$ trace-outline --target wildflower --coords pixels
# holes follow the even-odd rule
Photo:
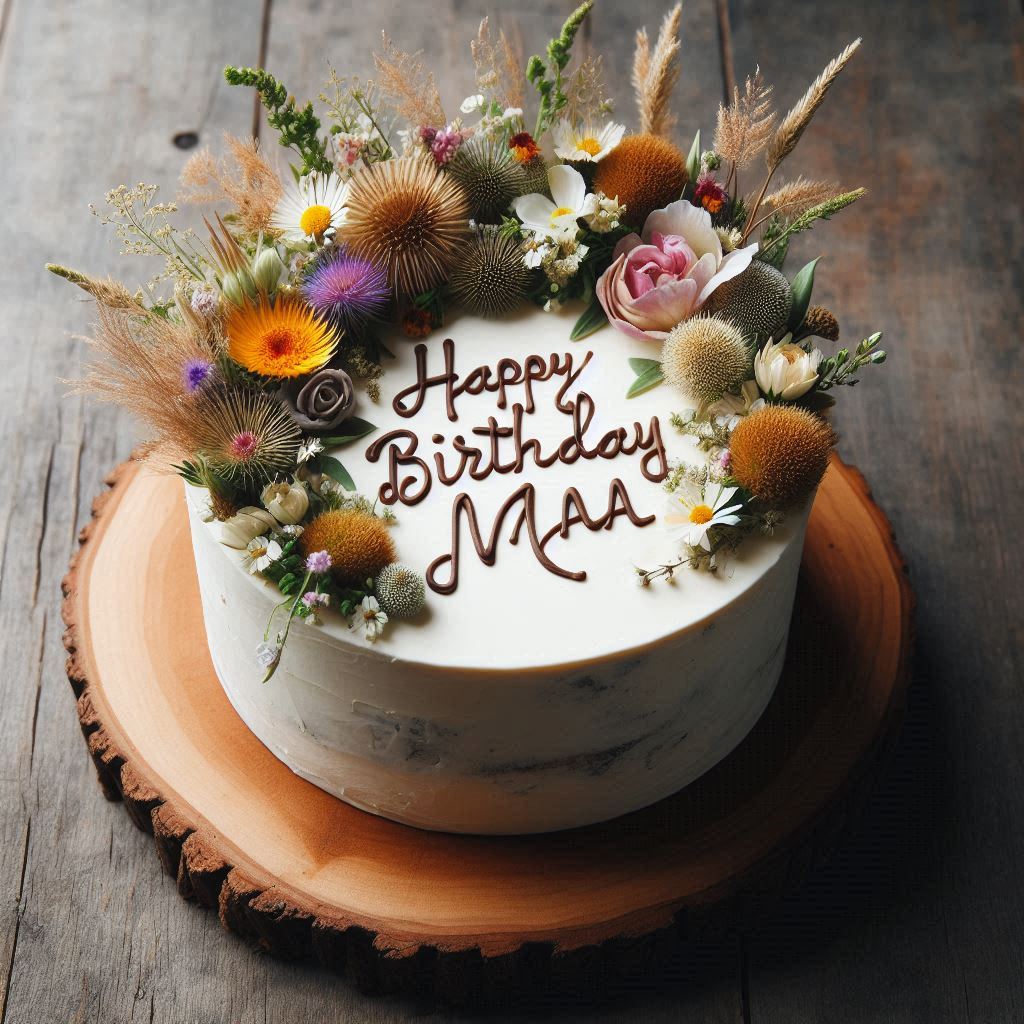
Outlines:
[[[280,660],[282,652],[282,647],[277,644],[273,644],[264,642],[258,645],[256,649],[256,661],[259,666],[268,670],[268,672],[276,668]]]
[[[715,179],[710,172],[703,172],[698,177],[695,186],[694,198],[696,203],[713,215],[719,213],[723,208],[728,200],[728,195]]]
[[[433,318],[430,312],[424,309],[412,308],[405,313],[402,319],[402,329],[409,338],[426,338],[433,328]]]
[[[257,304],[246,304],[232,310],[227,321],[228,353],[233,360],[252,372],[264,376],[283,378],[303,376],[325,365],[336,351],[337,339],[334,328],[308,305],[293,298],[278,298],[277,302],[262,301]]]
[[[581,174],[573,168],[563,164],[548,168],[548,179],[552,200],[537,192],[516,198],[513,204],[514,211],[526,227],[535,233],[558,241],[575,239],[578,233],[578,218],[591,216],[596,208],[596,196],[587,192],[585,182]]]
[[[214,369],[214,364],[210,361],[199,359],[191,359],[185,363],[182,373],[186,393],[192,394],[199,390],[209,379]]]
[[[512,135],[509,141],[509,147],[515,160],[520,163],[527,163],[540,155],[539,147],[529,132],[523,131]]]
[[[306,611],[306,618],[311,622],[315,624],[319,623],[320,619],[317,613],[318,609],[329,606],[329,595],[313,591],[309,591],[302,596],[301,603]]]
[[[245,563],[248,567],[251,574],[262,572],[269,567],[271,563],[280,558],[283,552],[277,541],[267,536],[259,536],[251,540],[245,548]]]
[[[211,319],[219,313],[220,304],[218,295],[215,289],[207,285],[202,285],[193,290],[190,299],[190,306],[196,314],[207,319]]]
[[[332,561],[330,554],[325,550],[321,550],[310,553],[307,557],[306,562],[306,567],[308,572],[316,574],[322,574],[327,572],[331,569]]]
[[[364,631],[364,636],[366,640],[372,643],[379,637],[388,621],[388,615],[380,609],[377,599],[372,596],[367,596],[362,599],[359,607],[355,611],[350,628],[357,629],[361,626]]]
[[[435,132],[429,144],[430,151],[439,167],[449,163],[464,140],[462,133],[449,126]]]
[[[287,189],[278,203],[270,222],[270,227],[280,232],[284,239],[296,243],[303,243],[312,240],[320,242],[332,235],[345,220],[349,185],[332,173],[326,177],[309,174]]]
[[[737,492],[737,487],[726,487],[720,482],[710,481],[702,485],[687,479],[682,482],[679,489],[669,497],[669,512],[663,517],[666,524],[681,532],[685,543],[692,547],[700,547],[709,552],[711,548],[708,532],[712,527],[736,525],[741,519],[736,513],[742,509],[742,502],[728,504]]]
[[[485,104],[485,98],[481,93],[468,97],[463,100],[460,106],[460,111],[465,114],[472,114],[482,109]]]
[[[370,260],[349,255],[343,248],[317,259],[312,269],[306,274],[301,293],[317,312],[339,326],[350,331],[360,329],[370,320],[382,314],[387,305],[390,294],[385,270]]]
[[[622,139],[626,126],[609,122],[600,129],[593,129],[589,125],[577,128],[569,121],[563,119],[554,126],[552,133],[555,154],[561,159],[576,162],[597,162],[601,160],[617,146]]]
[[[296,524],[302,520],[309,508],[309,497],[302,484],[281,482],[268,485],[263,492],[261,498],[265,506],[278,522],[284,525]]]
[[[297,457],[297,462],[301,464],[308,461],[324,450],[324,446],[321,440],[315,437],[311,437],[304,440],[299,447]]]

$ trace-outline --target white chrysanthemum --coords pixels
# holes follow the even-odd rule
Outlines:
[[[351,618],[350,628],[356,630],[362,626],[365,639],[372,644],[382,633],[384,628],[388,621],[388,615],[382,611],[376,598],[372,596],[365,596]]]
[[[321,175],[313,174],[308,175],[286,188],[270,220],[270,228],[281,232],[284,240],[301,243],[313,239],[320,241],[338,229],[345,219],[349,187],[349,182],[342,182],[336,174],[332,173],[325,178]]]
[[[720,482],[710,481],[702,486],[685,479],[680,486],[669,498],[669,509],[663,520],[674,532],[681,533],[683,541],[688,545],[710,551],[708,532],[711,527],[723,525],[736,525],[741,519],[736,513],[743,507],[741,503],[728,504],[736,493],[737,487],[726,487]]]
[[[610,121],[598,130],[589,125],[575,126],[569,121],[563,119],[552,128],[552,137],[555,153],[560,159],[577,162],[598,162],[615,148],[623,137],[625,126]]]
[[[514,199],[513,209],[525,227],[537,235],[559,241],[571,240],[577,238],[579,227],[577,221],[592,214],[596,207],[596,197],[587,191],[585,181],[580,173],[566,164],[551,166],[547,173],[552,199],[536,192]]]

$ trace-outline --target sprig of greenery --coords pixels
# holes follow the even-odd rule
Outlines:
[[[540,96],[540,104],[534,137],[539,138],[550,126],[558,113],[566,107],[568,100],[564,84],[563,73],[570,61],[573,42],[580,27],[593,6],[593,0],[585,0],[569,16],[563,25],[560,34],[549,42],[547,48],[548,64],[537,54],[529,59],[526,69],[527,80],[536,88]],[[554,77],[548,77],[553,69]]]
[[[311,101],[299,110],[294,99],[276,78],[262,69],[240,68],[228,65],[224,72],[226,81],[232,85],[247,86],[256,89],[267,112],[268,124],[278,132],[281,146],[294,148],[304,162],[298,170],[300,175],[315,172],[329,174],[333,168],[331,162],[326,155],[326,141],[319,138],[320,121],[314,113]]]
[[[858,383],[858,378],[852,377],[856,372],[867,365],[884,363],[887,353],[877,347],[882,336],[882,332],[876,332],[859,343],[852,356],[848,349],[842,349],[834,356],[823,359],[819,366],[819,380],[816,391],[827,391],[837,386],[852,386]]]
[[[788,247],[788,240],[793,235],[811,228],[816,220],[829,220],[833,215],[861,198],[866,192],[866,188],[859,188],[850,192],[844,193],[812,207],[796,218],[784,229],[773,236],[770,241],[765,242],[763,237],[759,258],[771,263],[771,259],[766,259],[768,253],[784,242]]]

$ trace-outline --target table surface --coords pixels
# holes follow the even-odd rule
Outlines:
[[[844,456],[861,467],[890,516],[918,595],[916,666],[907,723],[892,766],[856,834],[763,926],[728,938],[660,977],[622,986],[591,1006],[526,1005],[491,1019],[605,1022],[1012,1022],[1024,1019],[1024,700],[1021,685],[1022,547],[1014,528],[1024,497],[1021,330],[1024,319],[1024,224],[1019,165],[1024,77],[1022,12],[1016,1],[686,0],[683,70],[675,104],[682,142],[699,126],[709,136],[723,89],[759,63],[785,109],[847,40],[866,39],[791,160],[793,171],[869,187],[871,196],[794,244],[790,267],[824,251],[815,299],[838,311],[847,342],[884,328],[890,361],[845,400],[838,418]],[[121,256],[86,207],[120,182],[177,181],[187,132],[216,147],[223,131],[243,134],[260,124],[251,94],[223,84],[223,64],[266,64],[299,96],[316,95],[327,63],[366,74],[382,26],[406,49],[428,51],[453,106],[471,90],[468,42],[487,7],[485,0],[381,0],[368,6],[301,0],[0,0],[0,215],[1,434],[9,462],[0,496],[0,646],[0,1022],[53,1022],[448,1021],[466,1016],[397,998],[369,999],[323,971],[273,961],[222,931],[214,916],[184,902],[120,807],[104,803],[85,755],[63,669],[58,583],[104,473],[130,452],[135,434],[124,414],[68,396],[61,380],[79,372],[90,313],[75,291],[42,271],[46,260],[142,280],[148,271]],[[655,28],[665,6],[656,0],[600,1],[584,42],[604,54],[620,112],[632,121],[628,74],[635,27]],[[524,0],[495,21],[520,36],[526,53],[539,50],[569,6],[557,0]]]

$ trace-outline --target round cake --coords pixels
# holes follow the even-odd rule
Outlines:
[[[516,833],[563,829],[608,819],[654,802],[692,781],[731,751],[758,720],[781,674],[806,517],[795,513],[771,536],[743,546],[720,572],[679,574],[670,586],[639,587],[636,568],[659,564],[674,550],[663,478],[679,459],[700,466],[706,457],[667,421],[675,400],[665,387],[626,399],[626,360],[650,356],[650,344],[605,330],[581,342],[568,342],[571,318],[537,311],[495,322],[461,315],[424,343],[395,336],[372,435],[338,452],[359,489],[396,510],[393,536],[405,563],[427,576],[428,606],[411,621],[390,623],[385,637],[373,643],[329,611],[319,626],[295,623],[273,680],[263,683],[252,659],[280,593],[242,568],[240,553],[220,543],[221,524],[207,521],[207,494],[194,487],[189,496],[195,551],[211,654],[226,694],[250,729],[292,770],[353,805],[419,827],[463,832]]]

